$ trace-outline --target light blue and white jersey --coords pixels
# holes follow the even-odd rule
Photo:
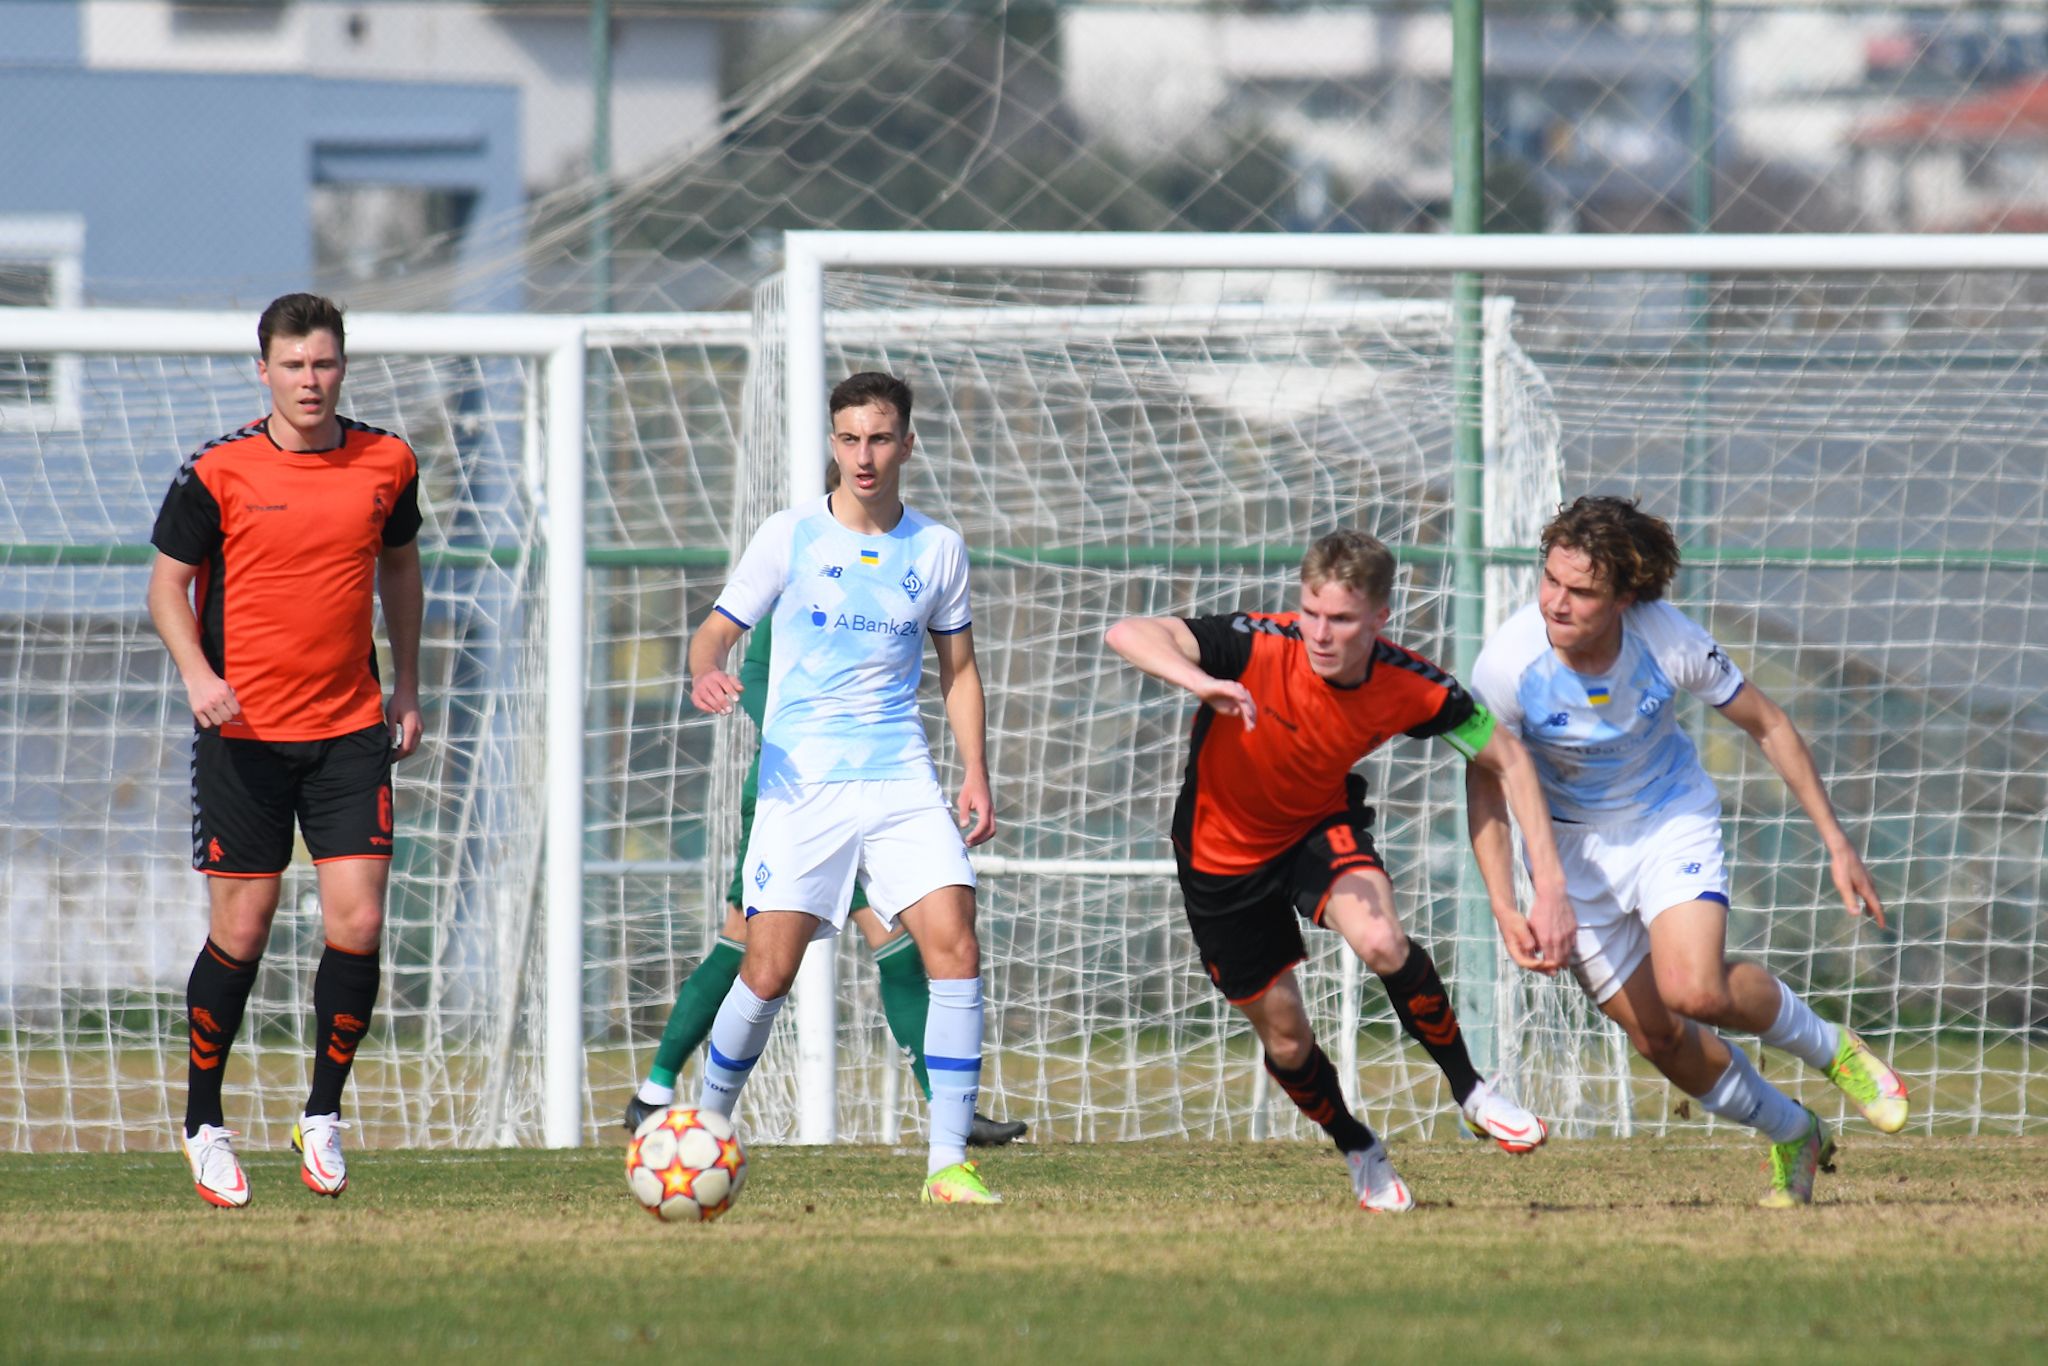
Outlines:
[[[968,558],[960,535],[905,506],[897,525],[887,534],[868,536],[849,529],[832,516],[825,498],[782,511],[761,524],[714,607],[745,629],[773,610],[773,636],[762,735],[760,789],[868,779],[913,778],[935,772],[917,703],[927,632],[954,635],[970,626]]]
[[[1531,752],[1554,820],[1611,827],[1664,813],[1716,810],[1720,797],[1673,712],[1680,688],[1719,708],[1735,698],[1744,677],[1707,631],[1661,600],[1633,605],[1622,614],[1623,642],[1613,666],[1598,676],[1581,675],[1568,668],[1551,648],[1541,612],[1533,602],[1514,614],[1483,648],[1471,675],[1472,691],[1502,725],[1510,726]]]

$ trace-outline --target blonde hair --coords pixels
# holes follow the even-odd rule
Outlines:
[[[1324,535],[1310,546],[1302,562],[1301,581],[1311,587],[1331,582],[1340,583],[1356,591],[1376,606],[1390,605],[1397,562],[1391,551],[1373,535],[1353,529],[1344,529]]]

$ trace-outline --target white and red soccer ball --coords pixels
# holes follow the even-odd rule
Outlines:
[[[647,1118],[636,1131],[626,1153],[626,1176],[635,1199],[654,1216],[668,1222],[709,1222],[726,1212],[740,1192],[746,1174],[746,1158],[731,1120],[715,1112],[686,1107],[669,1107]]]

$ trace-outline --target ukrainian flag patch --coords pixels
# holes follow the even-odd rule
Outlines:
[[[1604,684],[1587,684],[1586,689],[1586,695],[1589,703],[1596,705],[1602,705],[1608,703],[1611,699],[1611,692],[1609,686]]]
[[[859,553],[859,561],[861,565],[870,567],[880,565],[880,555],[878,550],[870,549],[862,549]]]

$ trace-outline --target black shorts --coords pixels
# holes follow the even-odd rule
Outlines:
[[[210,875],[247,877],[276,876],[291,862],[295,817],[314,863],[351,858],[390,858],[393,852],[392,757],[390,730],[381,722],[356,732],[324,740],[279,742],[223,738],[214,728],[195,731],[192,771],[194,869]]]
[[[1243,874],[1215,874],[1196,870],[1176,843],[1176,856],[1185,909],[1203,965],[1212,982],[1232,1004],[1243,1004],[1261,997],[1281,975],[1307,956],[1297,916],[1320,927],[1329,894],[1341,875],[1361,867],[1386,871],[1371,837],[1372,808],[1358,806],[1328,816],[1293,848],[1258,869]]]

